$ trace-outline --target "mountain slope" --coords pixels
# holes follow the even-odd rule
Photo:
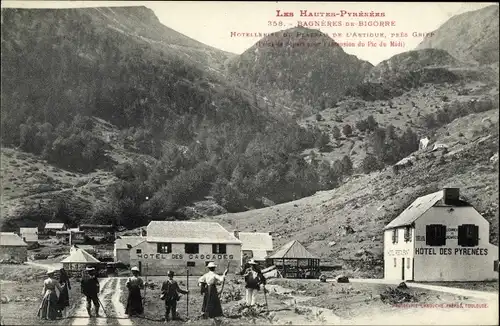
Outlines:
[[[290,106],[302,104],[318,107],[333,104],[343,93],[346,89],[362,81],[366,73],[373,65],[345,52],[334,40],[319,31],[300,27],[296,27],[274,33],[263,38],[239,56],[231,59],[228,65],[228,71],[243,80],[244,85],[249,86],[255,85],[256,89],[275,101],[287,101]]]
[[[64,218],[67,223],[74,224],[83,219],[100,223],[114,223],[128,227],[141,225],[152,219],[188,218],[179,212],[185,207],[210,196],[230,211],[239,211],[254,207],[263,207],[263,197],[278,203],[309,195],[322,188],[316,168],[307,165],[300,155],[301,151],[314,145],[319,132],[302,128],[290,118],[276,119],[254,102],[249,92],[227,81],[220,69],[221,62],[226,60],[227,54],[190,39],[160,24],[151,11],[142,7],[119,8],[41,9],[2,9],[2,49],[1,128],[2,146],[15,150],[14,157],[25,157],[29,152],[46,167],[52,166],[62,171],[59,176],[44,175],[39,177],[43,189],[36,198],[19,190],[39,191],[28,183],[37,181],[16,175],[16,165],[31,170],[32,161],[8,160],[1,176],[13,183],[6,185],[9,195],[2,197],[2,219],[9,219],[9,229],[28,221]],[[97,173],[107,180],[104,195],[98,197],[64,187],[75,183],[65,177],[69,172],[84,180]],[[59,207],[78,207],[78,212],[60,214],[56,211],[40,212],[39,216],[19,206],[36,207],[39,198],[46,199],[48,208],[59,209],[49,203],[65,200]],[[74,201],[86,201],[86,205],[74,205]],[[13,194],[25,193],[20,198]]]
[[[451,125],[442,127],[436,135],[435,142],[450,144],[448,152],[432,152],[432,143],[429,148],[412,154],[416,159],[414,164],[397,173],[388,168],[371,174],[354,176],[338,188],[330,191],[319,192],[313,196],[267,208],[234,214],[228,214],[205,219],[212,221],[218,221],[230,230],[251,231],[269,231],[274,233],[276,248],[292,239],[296,239],[322,258],[325,264],[330,263],[343,265],[343,272],[352,277],[382,277],[383,228],[413,201],[418,197],[438,190],[444,187],[461,187],[461,195],[476,207],[479,212],[490,222],[490,242],[498,243],[498,161],[491,161],[492,154],[498,153],[498,110],[491,110],[476,116],[470,116],[458,119]],[[455,137],[464,130],[461,124],[465,124],[476,132],[459,136],[459,142],[450,142],[450,136]],[[492,125],[484,125],[484,118],[491,119]]]
[[[454,16],[437,29],[432,36],[428,36],[418,45],[416,49],[432,48],[445,50],[458,59],[475,62],[482,64],[490,64],[499,61],[499,5],[493,5],[474,11],[468,12]]]

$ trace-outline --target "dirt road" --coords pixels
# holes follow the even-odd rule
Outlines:
[[[73,314],[74,318],[71,325],[75,326],[114,325],[116,326],[121,325],[132,325],[131,321],[125,314],[125,310],[119,299],[122,291],[120,284],[120,278],[105,278],[100,280],[101,291],[99,298],[104,308],[100,307],[100,317],[89,317],[86,308],[86,297],[82,298],[78,307]],[[92,306],[92,315],[95,311]]]
[[[28,261],[24,263],[27,265],[30,265],[36,267],[49,270],[57,270],[63,267],[62,263],[50,263],[52,264],[44,263],[45,264],[37,263],[32,261]]]
[[[388,312],[356,317],[351,319],[342,318],[335,314],[332,310],[316,307],[301,305],[302,302],[307,301],[310,297],[295,296],[287,303],[293,306],[311,310],[312,319],[283,312],[277,315],[281,322],[288,322],[293,324],[310,325],[324,324],[347,325],[467,325],[498,325],[499,302],[498,293],[494,293],[414,283],[406,283],[410,287],[414,287],[447,293],[469,298],[465,301],[457,302],[457,306],[409,304],[405,306],[394,307]],[[366,283],[399,284],[383,280],[363,280],[359,279],[350,281],[356,283]],[[288,291],[276,285],[268,285],[269,289],[280,293]]]

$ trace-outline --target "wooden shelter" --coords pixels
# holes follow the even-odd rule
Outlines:
[[[315,278],[319,277],[320,271],[320,258],[310,253],[301,243],[296,240],[293,240],[280,248],[266,259],[268,265],[274,265],[283,277],[288,278]]]
[[[80,248],[73,247],[68,257],[61,261],[65,270],[67,270],[70,275],[76,275],[88,266],[92,266],[98,269],[102,265],[100,261],[84,250]]]

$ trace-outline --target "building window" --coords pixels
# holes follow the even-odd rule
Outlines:
[[[394,267],[397,267],[397,258],[394,258]]]
[[[404,239],[405,242],[411,242],[412,234],[412,228],[408,226],[408,227],[405,228]]]
[[[141,254],[142,253],[142,249],[136,249],[136,254]]]
[[[392,234],[392,243],[394,244],[398,243],[398,229],[393,229]]]
[[[157,253],[167,254],[172,252],[172,247],[170,243],[157,243]]]
[[[224,244],[213,244],[212,247],[212,253],[215,254],[226,254],[226,245]]]
[[[426,245],[431,246],[444,246],[446,243],[446,227],[447,226],[443,225],[431,224],[433,225],[427,225],[426,228]]]
[[[185,244],[185,253],[188,254],[198,254],[199,252],[199,245],[197,244]]]
[[[467,224],[463,224],[465,225],[460,225],[458,228],[458,244],[459,246],[468,247],[473,247],[478,245],[479,239],[478,227],[477,225]]]
[[[494,262],[494,271],[499,272],[499,262],[500,261],[496,260]]]

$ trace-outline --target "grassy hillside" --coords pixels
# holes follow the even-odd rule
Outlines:
[[[322,132],[301,128],[291,117],[276,117],[252,98],[251,93],[225,79],[221,66],[229,55],[188,38],[162,25],[149,9],[141,7],[118,8],[42,9],[2,9],[2,85],[1,128],[2,146],[32,154],[50,165],[86,178],[95,173],[111,173],[116,180],[102,196],[103,205],[88,196],[75,214],[74,223],[89,215],[92,221],[133,227],[154,219],[188,218],[179,211],[210,195],[228,211],[238,211],[265,206],[264,201],[282,202],[307,196],[327,186],[329,169],[320,171],[304,162],[300,152],[313,146]],[[9,219],[8,225],[51,219],[50,214],[35,211],[7,215],[2,212],[2,221]],[[15,170],[7,167],[4,173],[6,179],[16,178]],[[6,205],[19,205],[10,201]]]
[[[499,6],[496,4],[474,11],[468,12],[454,16],[433,32],[433,35],[427,37],[418,45],[417,49],[433,48],[445,50],[455,57],[459,59],[482,64],[490,64],[499,61],[499,46],[498,42],[499,34]]]

